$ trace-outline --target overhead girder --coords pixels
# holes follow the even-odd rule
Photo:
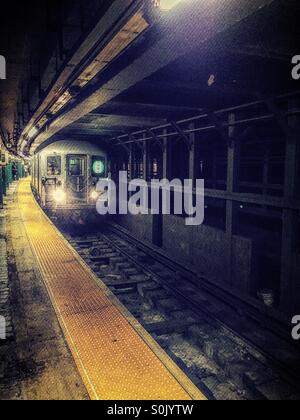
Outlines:
[[[166,120],[161,118],[157,118],[143,117],[126,115],[92,114],[87,115],[73,124],[78,125],[85,125],[97,128],[98,127],[112,127],[116,126],[131,127],[144,127],[162,124],[166,122]]]
[[[249,89],[242,88],[233,84],[229,85],[221,85],[217,83],[208,84],[209,80],[209,77],[214,75],[208,75],[205,85],[197,81],[189,82],[184,82],[175,80],[173,81],[167,81],[163,80],[159,81],[149,80],[142,81],[141,90],[144,88],[146,92],[156,91],[166,95],[166,97],[179,91],[183,100],[190,97],[207,98],[207,95],[217,94],[218,96],[223,95],[232,95],[249,98],[258,98],[259,93]],[[199,106],[195,106],[194,109],[203,109],[202,104]],[[182,107],[185,108],[190,109],[187,107]]]
[[[299,130],[299,124],[291,128],[287,126],[287,119],[292,116],[299,113],[299,108],[297,107],[290,111],[286,112],[279,108],[277,104],[285,102],[286,103],[293,101],[299,103],[300,90],[288,94],[276,96],[264,97],[257,101],[233,107],[222,109],[216,111],[206,110],[202,114],[175,122],[176,121],[170,121],[165,125],[154,127],[131,133],[135,137],[135,141],[146,141],[151,140],[153,144],[162,143],[163,138],[175,137],[180,138],[190,147],[190,141],[189,136],[191,133],[208,131],[214,130],[218,132],[223,141],[227,142],[230,146],[233,140],[241,140],[249,130],[249,125],[255,122],[268,121],[275,121],[284,133],[291,136],[296,134]],[[115,140],[127,144],[132,143],[132,138],[126,133],[115,138]],[[242,113],[246,109],[251,110],[251,117],[245,118]],[[239,127],[234,135],[229,134],[233,127]],[[231,116],[240,113],[240,117],[231,119]],[[189,124],[194,124],[193,128],[188,127]],[[163,130],[167,130],[167,133],[163,134]],[[255,110],[256,115],[252,114]]]
[[[142,103],[123,101],[114,100],[106,104],[97,111],[93,111],[92,115],[123,115],[144,117],[153,118],[157,118],[170,119],[174,114],[178,114],[178,116],[182,116],[184,114],[193,115],[202,111],[202,109],[197,107],[188,106],[165,105],[157,103]]]
[[[32,152],[41,144],[64,128],[96,109],[110,101],[134,85],[148,77],[175,60],[191,51],[196,47],[201,46],[203,54],[211,48],[210,41],[224,33],[264,8],[276,2],[276,0],[254,0],[245,3],[238,0],[212,0],[208,2],[194,2],[188,7],[193,7],[193,13],[183,13],[175,16],[171,15],[161,23],[167,25],[163,29],[164,36],[152,44],[132,62],[109,81],[98,87],[87,97],[75,103],[70,109],[53,121],[49,127],[36,138],[32,148]]]
[[[101,39],[120,23],[124,14],[130,7],[136,3],[140,3],[141,0],[115,0],[103,17],[100,18],[94,28],[82,42],[78,48],[66,63],[64,68],[58,76],[42,101],[39,105],[40,94],[38,88],[36,96],[37,98],[34,103],[30,103],[33,114],[23,131],[21,139],[21,147],[28,147],[27,141],[22,141],[24,137],[26,137],[32,128],[43,115],[52,102],[58,99],[63,92],[65,87],[72,76],[75,70],[88,56],[92,54],[93,50]],[[33,85],[29,89],[32,95],[33,89]],[[38,77],[36,77],[36,82],[39,83],[40,81]]]

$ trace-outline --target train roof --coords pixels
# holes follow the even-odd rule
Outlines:
[[[38,152],[39,155],[48,154],[59,154],[63,155],[70,154],[89,154],[94,155],[101,154],[106,154],[106,151],[101,147],[92,143],[85,141],[64,140],[60,140],[49,145],[44,148]]]

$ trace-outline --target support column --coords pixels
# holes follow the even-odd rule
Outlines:
[[[6,196],[7,192],[7,179],[6,174],[7,176],[6,170],[6,166],[2,166],[1,170],[2,174],[2,185],[3,195]]]
[[[189,177],[190,179],[194,179],[195,177],[195,137],[196,137],[194,132],[189,134],[191,145],[189,153]],[[192,124],[189,125],[189,130],[195,129],[194,128],[195,126],[193,122]]]
[[[149,147],[149,143],[146,139],[143,144],[144,145],[143,156],[143,162],[144,174],[144,178],[147,182],[150,181],[150,175],[151,173],[150,168],[150,164]],[[144,140],[147,136],[147,134],[143,134]]]
[[[281,266],[281,286],[280,307],[283,312],[290,314],[295,315],[294,311],[299,311],[300,306],[299,302],[300,288],[298,284],[294,270],[295,266],[297,231],[297,224],[299,215],[298,212],[291,209],[283,208],[282,241]],[[289,129],[286,145],[285,172],[284,200],[289,201],[295,199],[297,180],[297,166],[299,157],[299,151],[297,135],[297,127],[300,122],[299,116],[291,116],[288,121]],[[293,108],[297,108],[297,104],[291,103],[289,108],[293,111]]]
[[[154,245],[159,247],[163,247],[164,235],[164,218],[162,214],[157,215],[153,215],[152,223],[152,241]],[[169,142],[166,136],[168,132],[166,128],[163,131],[164,138],[163,136],[163,159],[162,178],[168,179],[169,173]]]
[[[3,208],[4,198],[4,194],[3,179],[2,175],[3,169],[2,171],[2,166],[0,166],[0,208]]]
[[[132,180],[133,178],[134,163],[133,150],[133,146],[131,143],[129,147],[130,148],[129,159],[129,180]]]
[[[167,129],[164,129],[164,133],[163,144],[164,148],[163,155],[163,178],[167,179],[168,178],[169,168],[169,152],[168,141],[168,137],[164,137],[167,133]]]
[[[196,174],[195,167],[196,163],[195,148],[195,142],[196,136],[195,132],[191,132],[189,136],[190,141],[189,158],[189,179],[193,180],[194,186],[195,188],[196,184],[195,180],[196,178]],[[191,260],[193,264],[197,264],[196,258],[195,247],[196,246],[195,241],[195,235],[197,235],[197,231],[194,227],[189,230],[189,243],[190,251],[189,249]],[[195,124],[191,123],[189,126],[189,130],[193,130],[195,128]]]
[[[236,133],[234,127],[229,127],[228,138],[228,150],[227,173],[227,193],[231,194],[236,191],[236,187],[238,179],[239,159],[239,146],[237,142],[234,137]],[[227,248],[227,279],[229,284],[233,284],[232,272],[233,254],[233,244],[234,224],[234,220],[236,216],[234,209],[234,202],[228,199],[226,202],[226,226]],[[235,115],[230,113],[229,118],[229,123],[233,123],[235,120]],[[238,286],[243,288],[241,284]],[[245,289],[248,289],[247,285]]]

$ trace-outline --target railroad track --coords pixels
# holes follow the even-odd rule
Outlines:
[[[64,232],[71,244],[107,286],[117,295],[120,300],[205,394],[210,399],[300,399],[300,355],[299,348],[283,338],[283,332],[276,334],[272,333],[273,323],[266,323],[262,326],[257,320],[258,316],[253,310],[246,316],[244,311],[224,296],[217,297],[194,280],[194,275],[185,268],[154,251],[150,247],[136,240],[112,224],[109,229],[98,234],[73,237]]]

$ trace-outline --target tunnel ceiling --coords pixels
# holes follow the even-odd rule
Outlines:
[[[76,43],[80,38],[81,34],[90,30],[90,25],[95,24],[94,20],[104,13],[112,2],[111,0],[86,0],[83,5],[82,0],[13,0],[5,3],[1,16],[0,33],[0,55],[5,56],[7,68],[7,80],[0,80],[0,132],[6,142],[12,142],[16,132],[19,115],[23,106],[27,106],[34,82],[38,81],[39,73],[47,72],[50,56],[58,41],[62,36],[63,25],[65,22],[64,35],[65,48],[61,53],[63,61],[70,52],[72,42]],[[82,28],[79,29],[76,17],[76,11],[81,9],[81,22]],[[39,87],[41,97],[44,93],[42,83]],[[97,8],[95,13],[93,2]]]
[[[162,125],[167,121],[182,119],[198,115],[207,110],[216,110],[258,100],[263,98],[296,90],[296,82],[291,79],[284,86],[283,82],[290,79],[285,76],[291,72],[291,58],[297,50],[297,40],[300,34],[297,19],[300,14],[300,5],[295,1],[278,1],[270,8],[263,10],[226,33],[214,38],[209,48],[203,54],[203,46],[196,48],[124,92],[113,100],[75,122],[60,133],[64,136],[79,136],[83,138],[94,138],[99,141],[141,129]],[[274,27],[277,28],[278,38],[274,32]],[[210,80],[214,81],[211,85]]]
[[[6,2],[5,7],[5,19],[4,14],[1,16],[0,35],[0,54],[4,56],[7,62],[7,73],[8,77],[6,81],[0,81],[0,118],[2,129],[6,132],[13,133],[15,114],[17,111],[17,100],[19,87],[22,80],[28,71],[29,65],[28,59],[30,49],[33,48],[33,31],[42,20],[42,11],[37,2],[31,0],[24,2]]]
[[[132,69],[133,75],[129,74],[129,78],[136,79],[136,83],[132,82],[131,86],[109,100],[104,100],[103,106],[95,107],[89,114],[82,110],[74,121],[68,121],[68,115],[76,105],[76,101],[59,115],[59,130],[55,129],[52,139],[50,134],[44,136],[48,140],[70,137],[82,139],[107,140],[119,135],[163,124],[167,121],[180,119],[197,115],[206,110],[215,110],[237,105],[273,95],[288,92],[296,89],[296,83],[291,80],[284,85],[283,80],[288,81],[286,74],[291,71],[291,57],[296,53],[300,32],[299,26],[300,10],[299,2],[295,0],[274,0],[271,4],[223,31],[178,57],[145,78],[140,78],[132,64],[154,45],[164,34],[160,22],[147,32],[145,36],[131,46],[101,74],[90,88],[90,94],[101,91],[101,86],[108,84],[118,75],[125,86],[127,81],[122,81],[122,74],[127,74],[123,70]],[[184,17],[188,20],[190,11],[187,7]],[[171,26],[173,17],[171,15],[167,23]],[[6,91],[1,101],[10,104],[5,98]],[[174,12],[174,22],[178,17]],[[2,107],[2,125],[4,120]],[[11,113],[14,107],[11,102]],[[6,112],[6,120],[10,119]],[[11,96],[14,90],[10,88]],[[174,29],[174,36],[178,35]]]
[[[1,16],[0,35],[0,54],[6,58],[7,66],[7,81],[0,81],[0,121],[2,128],[9,137],[13,135],[16,116],[19,112],[18,107],[19,90],[31,89],[24,83],[32,71],[31,57],[39,54],[40,64],[43,68],[47,64],[48,56],[58,32],[59,23],[70,3],[68,0],[34,0],[18,1],[14,0],[5,3],[5,10]]]

